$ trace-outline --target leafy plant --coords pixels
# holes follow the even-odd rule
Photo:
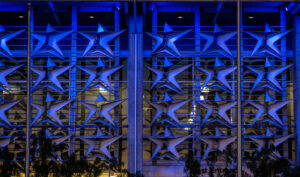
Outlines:
[[[189,153],[187,156],[186,161],[185,159],[185,164],[184,171],[187,177],[198,177],[200,175],[201,171],[200,172],[201,168],[201,164],[197,161],[199,160],[194,159],[192,153]]]
[[[22,171],[23,171],[14,159],[15,155],[8,150],[7,146],[5,147],[0,149],[0,158],[2,162],[0,165],[0,176],[8,176],[6,177],[13,176],[20,176]]]

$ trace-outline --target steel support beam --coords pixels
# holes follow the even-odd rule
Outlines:
[[[25,176],[28,177],[30,176],[30,161],[31,163],[30,154],[30,144],[31,126],[31,111],[32,91],[31,89],[32,85],[32,81],[31,68],[33,64],[32,58],[31,56],[32,44],[31,33],[33,30],[33,12],[32,10],[31,3],[28,3],[28,31],[27,36],[28,34],[27,49],[27,95],[26,102],[27,106],[26,117],[26,150],[25,169]]]
[[[238,105],[237,122],[237,147],[238,151],[237,158],[237,177],[242,177],[242,123],[241,110],[242,112],[241,105],[241,60],[241,15],[241,4],[240,0],[237,0],[237,107]]]
[[[75,66],[77,61],[77,48],[76,44],[77,38],[77,19],[78,7],[76,6],[72,6],[72,15],[71,19],[72,23],[72,30],[73,32],[71,38],[71,56],[69,61],[70,65],[74,65]],[[69,131],[69,135],[72,135],[69,139],[69,155],[75,151],[74,144],[75,146],[75,139],[73,138],[76,134],[76,126],[75,128],[76,120],[76,102],[74,101],[69,104],[69,123],[70,127]],[[71,99],[75,100],[76,98],[76,67],[71,67],[69,74],[69,99]]]
[[[300,110],[300,105],[298,100],[300,100],[300,16],[298,15],[299,16],[295,16],[294,22],[294,26],[293,24],[295,30],[293,40],[294,38],[294,51],[295,55],[294,62],[294,83],[295,87],[294,91],[295,93],[294,106],[294,111],[296,123],[296,155],[297,165],[300,165]]]
[[[143,169],[143,54],[142,56],[143,48],[143,18],[142,14],[137,14],[137,4],[133,2],[133,8],[135,13],[129,16],[129,47],[128,70],[128,132],[128,172],[134,174],[138,172],[142,173]]]

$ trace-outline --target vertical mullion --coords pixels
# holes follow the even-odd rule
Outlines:
[[[71,48],[71,52],[70,65],[76,65],[77,59],[76,53],[77,49],[76,43],[77,39],[77,12],[78,7],[76,6],[72,6],[72,31],[73,31],[72,35]],[[75,144],[75,139],[71,137],[76,135],[76,101],[70,103],[69,110],[70,108],[69,117],[69,124],[70,126],[69,133],[71,136],[69,139],[69,153],[71,153],[75,152],[74,146]],[[70,70],[70,74],[69,91],[69,99],[74,100],[76,100],[76,67],[72,67]]]
[[[200,52],[200,7],[195,7],[195,23],[194,21],[195,27],[195,51],[198,55]],[[192,99],[196,101],[196,103],[199,102],[200,101],[201,91],[201,83],[200,76],[197,74],[196,73],[194,77],[195,79],[195,97],[197,98]],[[195,130],[194,136],[198,136],[202,134],[200,132],[201,130],[201,126],[200,128],[201,123],[200,112],[199,106],[196,104],[196,109],[195,113],[196,117],[196,121],[193,121],[196,123]],[[196,67],[200,67],[200,58],[201,57],[197,56],[195,58],[195,65],[194,69],[196,72]],[[198,142],[197,141],[196,148],[200,146],[200,143]],[[196,156],[200,156],[200,151],[198,155],[197,153]],[[195,140],[195,137],[194,138]]]
[[[26,129],[26,154],[25,165],[26,163],[25,170],[25,176],[28,177],[30,176],[30,145],[31,125],[31,111],[32,93],[32,89],[31,91],[32,83],[32,79],[31,68],[33,64],[31,53],[31,52],[33,48],[33,42],[31,37],[31,33],[33,30],[33,13],[31,5],[31,3],[28,3],[28,32],[27,55],[27,96],[26,100],[27,104]]]
[[[237,119],[238,117],[237,124],[237,129],[238,129],[237,133],[237,137],[238,141],[237,140],[238,145],[237,164],[237,175],[238,177],[242,177],[242,147],[241,149],[242,141],[242,131],[241,122],[242,124],[241,117],[241,4],[240,0],[238,0],[237,3],[237,71],[238,69],[237,76],[237,98],[238,112]]]

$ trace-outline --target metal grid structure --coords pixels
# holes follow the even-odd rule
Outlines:
[[[289,3],[258,3],[263,7],[255,9],[255,3],[249,3],[242,8],[241,33],[241,83],[238,83],[237,29],[236,18],[236,2],[197,2],[192,3],[170,2],[145,2],[137,5],[126,2],[103,2],[67,3],[37,2],[32,4],[28,24],[21,20],[28,15],[26,4],[19,2],[3,2],[0,12],[16,15],[18,20],[0,19],[4,25],[0,32],[4,34],[16,34],[8,45],[12,55],[1,45],[2,88],[1,99],[1,120],[3,140],[9,139],[9,144],[3,143],[2,147],[8,146],[10,150],[17,153],[16,161],[24,161],[26,120],[26,96],[30,98],[31,107],[30,136],[35,135],[41,130],[47,130],[47,136],[55,141],[67,144],[69,156],[74,151],[78,156],[99,157],[105,160],[113,156],[124,162],[129,161],[127,168],[132,172],[143,171],[152,175],[150,167],[169,166],[183,166],[184,155],[191,154],[203,164],[215,152],[237,152],[238,110],[242,110],[242,158],[246,159],[263,146],[271,142],[279,149],[276,155],[285,157],[295,162],[299,160],[298,139],[296,119],[294,112],[298,104],[294,100],[298,94],[294,80],[297,76],[297,67],[292,75],[297,54],[293,50],[293,36],[298,34],[296,28],[290,31],[290,19],[294,19],[299,5],[295,4],[294,10],[288,10]],[[282,34],[275,42],[280,54],[267,44],[257,52],[253,52],[261,36],[273,35]],[[26,64],[30,64],[32,74],[30,95],[26,95]],[[90,149],[91,142],[105,142],[110,153]],[[91,43],[107,36],[111,35],[107,41],[88,47]],[[241,107],[238,107],[238,84],[241,84]],[[167,43],[157,44],[160,39],[163,41],[173,37],[174,45]],[[27,44],[28,39],[30,43],[31,54],[27,63]],[[234,169],[238,158],[232,154]],[[224,159],[218,158],[218,165],[224,165]],[[114,51],[112,57],[107,51],[108,46]],[[252,22],[250,16],[263,19]],[[269,16],[272,20],[262,21]],[[26,37],[29,32],[32,39]],[[26,31],[27,25],[31,31]],[[257,81],[260,75],[262,80]]]

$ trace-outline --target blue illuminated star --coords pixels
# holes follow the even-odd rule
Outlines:
[[[0,105],[0,118],[2,122],[0,122],[1,125],[7,128],[11,128],[12,126],[12,125],[8,119],[5,112],[17,104],[23,100],[24,99],[19,99],[21,100],[12,101],[14,102],[7,103]]]
[[[193,65],[191,63],[190,65],[186,65],[170,70],[169,70],[166,72],[162,70],[151,68],[149,67],[147,68],[156,74],[156,77],[152,86],[151,89],[165,87],[167,87],[174,91],[179,92],[181,91],[181,88],[179,84],[177,83],[176,76],[191,66]],[[157,84],[161,81],[163,81],[164,82],[160,85]]]
[[[156,112],[152,120],[152,124],[163,114],[165,110],[167,116],[171,118],[175,123],[176,124],[180,126],[181,124],[178,118],[177,117],[176,113],[175,113],[177,109],[178,109],[190,101],[192,100],[183,100],[185,101],[180,101],[166,105],[162,104],[152,103],[148,103],[156,109]],[[165,118],[164,118],[162,119],[167,119]]]
[[[110,81],[109,80],[109,76],[111,75],[123,67],[123,65],[119,66],[113,67],[106,69],[102,70],[99,72],[96,70],[89,69],[78,66],[80,69],[88,74],[89,74],[88,80],[87,81],[82,91],[82,92],[86,90],[88,87],[90,88],[89,89],[98,87],[103,89],[109,92],[111,92],[112,89],[113,91],[113,86],[112,86]],[[97,75],[99,75],[99,78],[98,78],[100,82],[99,82],[94,85],[93,86],[89,87],[90,85],[96,78]],[[105,85],[101,84],[104,83]]]
[[[258,53],[265,53],[278,58],[281,58],[281,54],[279,50],[276,45],[276,42],[280,40],[284,37],[290,32],[293,30],[291,30],[280,32],[274,32],[272,28],[270,27],[268,23],[266,23],[265,26],[265,30],[264,34],[255,34],[251,32],[247,32],[248,34],[257,40],[256,46],[255,47],[252,52],[252,56]]]
[[[125,99],[121,100],[108,103],[101,105],[101,106],[99,114],[109,122],[109,124],[113,125],[114,126],[115,124],[111,117],[110,112],[113,109],[117,106],[127,100]],[[84,123],[85,124],[89,122],[92,117],[96,114],[97,110],[97,105],[82,102],[81,104],[88,109],[89,109],[89,113]],[[105,123],[104,121],[103,123]]]
[[[277,111],[284,107],[286,105],[291,101],[290,100],[284,101],[283,101],[271,104],[267,106],[258,102],[250,101],[247,102],[258,110],[255,117],[253,121],[251,126],[255,125],[262,116],[264,118],[259,122],[268,122],[278,127],[282,128],[284,125],[282,121],[277,113]],[[269,94],[267,91],[265,98],[265,103],[269,102],[274,100]]]
[[[36,125],[34,124],[44,123],[46,122],[51,124],[55,126],[56,127],[65,127],[60,119],[60,117],[57,113],[57,111],[58,111],[73,101],[75,100],[68,100],[62,102],[51,104],[50,106],[46,106],[34,103],[30,104],[36,109],[37,109],[37,112],[31,124],[31,126]],[[47,116],[43,117],[42,117],[46,110],[47,112]],[[42,118],[42,120],[40,122],[36,122],[40,119],[41,116]]]
[[[237,104],[237,102],[235,101],[221,104],[217,103],[220,102],[224,100],[216,91],[215,97],[215,101],[212,103],[211,104],[205,103],[202,101],[197,103],[207,109],[206,115],[205,116],[201,124],[202,127],[207,121],[210,117],[217,118],[221,118],[224,122],[225,120],[225,124],[232,125],[232,123],[229,117],[226,112]],[[214,115],[215,113],[213,112],[216,112],[216,115]]]
[[[235,136],[224,136],[222,132],[217,128],[216,129],[215,135],[204,135],[198,136],[199,140],[200,140],[207,144],[207,146],[204,155],[203,155],[201,160],[203,160],[208,156],[210,152],[219,150],[217,151],[223,152],[226,148],[229,145],[235,141],[237,137]]]
[[[180,158],[180,155],[175,147],[184,141],[192,136],[193,135],[176,136],[172,135],[171,130],[170,130],[167,128],[165,128],[165,130],[164,135],[161,135],[150,137],[147,138],[157,145],[152,155],[151,160],[158,157],[158,153],[162,150],[166,150],[171,153],[171,154],[177,158]]]
[[[32,35],[34,38],[38,40],[38,42],[33,52],[33,56],[44,53],[50,53],[55,56],[62,59],[64,58],[64,56],[57,43],[59,41],[67,36],[72,33],[72,31],[64,32],[56,32],[54,28],[49,24],[47,26],[46,34],[42,34],[34,33]]]
[[[220,83],[215,83],[208,87],[218,87],[225,91],[230,92],[232,91],[232,88],[228,82],[226,78],[226,76],[235,71],[237,67],[235,66],[224,68],[224,64],[217,58],[215,61],[215,64],[214,69],[210,69],[197,67],[197,69],[207,74],[207,76],[202,87],[202,90],[206,87],[208,83],[212,82],[214,80],[218,81]]]
[[[105,31],[101,24],[98,24],[98,26],[97,35],[92,35],[79,32],[80,34],[89,40],[89,42],[83,54],[83,57],[89,55],[87,54],[92,54],[99,53],[106,57],[113,58],[114,56],[114,55],[109,45],[109,42],[114,39],[118,37],[122,33],[126,30],[122,30],[117,32],[109,33],[105,32]]]
[[[265,62],[264,69],[255,68],[248,66],[247,67],[248,69],[257,74],[257,77],[253,86],[252,87],[251,92],[255,90],[256,89],[266,87],[271,89],[279,93],[281,93],[282,89],[279,83],[276,78],[277,76],[287,69],[292,66],[292,64],[272,69],[273,66],[271,62],[267,57]],[[259,85],[263,79],[264,80],[266,81],[266,82],[260,85]]]
[[[6,69],[0,70],[0,83],[4,85],[5,87],[11,91],[12,91],[12,90],[9,85],[6,79],[6,76],[10,74],[18,69],[23,66],[25,65],[22,65],[24,64],[20,65]],[[4,91],[8,92],[10,91],[8,91],[4,88],[1,85],[0,89]]]
[[[216,52],[226,57],[231,59],[233,58],[232,54],[226,44],[226,42],[237,34],[237,31],[225,33],[221,27],[219,25],[215,24],[214,31],[212,34],[200,33],[198,34],[202,37],[206,39],[206,43],[204,47],[202,52],[204,53],[211,52]]]
[[[167,54],[173,56],[177,58],[180,58],[181,55],[175,45],[175,41],[182,37],[191,31],[192,31],[192,29],[177,33],[169,33],[173,31],[173,30],[166,22],[164,28],[164,32],[161,36],[161,34],[154,34],[146,32],[146,34],[147,34],[152,37],[155,41],[155,45],[154,45],[152,53],[155,54]]]
[[[24,31],[26,30],[22,29],[24,30],[20,30],[16,32],[6,32],[4,28],[0,25],[0,54],[12,60],[15,60],[11,57],[13,57],[13,55],[7,45],[7,42]]]
[[[33,84],[33,89],[34,91],[39,89],[47,87],[61,94],[64,92],[63,86],[62,88],[60,81],[59,82],[58,77],[64,73],[69,70],[74,66],[72,65],[69,66],[67,66],[55,69],[50,71],[46,70],[41,70],[34,68],[30,69],[35,73],[38,74],[38,78],[36,80],[34,86]],[[48,57],[47,67],[54,67],[54,62],[49,58]],[[44,84],[39,87],[38,87],[42,81],[46,79],[47,77],[48,81],[46,82],[50,82],[54,84],[52,85],[48,84]]]

